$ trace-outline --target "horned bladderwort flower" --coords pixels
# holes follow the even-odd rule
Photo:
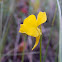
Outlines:
[[[23,24],[20,24],[20,28],[19,32],[24,33],[25,33],[30,36],[36,37],[36,41],[34,47],[33,46],[32,50],[38,45],[40,37],[41,34],[42,36],[42,33],[40,29],[37,27],[43,23],[45,23],[47,19],[46,13],[44,12],[39,12],[37,17],[37,21],[35,15],[33,15],[33,14],[29,16],[25,19],[24,20]]]

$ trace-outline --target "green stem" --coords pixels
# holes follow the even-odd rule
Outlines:
[[[42,50],[41,46],[42,44],[42,36],[41,34],[40,41],[40,62],[41,62],[42,56],[42,52],[41,54]]]
[[[9,28],[9,24],[10,25],[8,22],[8,26],[5,34],[2,40],[2,45],[0,47],[0,52],[1,56],[0,54],[0,60],[1,60],[2,55],[2,51],[3,51],[5,45],[8,32]],[[0,62],[1,62],[2,61],[0,61]]]
[[[58,9],[59,15],[59,27],[60,25],[59,30],[59,55],[58,59],[59,57],[58,62],[62,62],[62,19],[61,15],[62,17],[61,13],[61,9],[59,0],[57,0]]]
[[[59,50],[58,46],[59,48],[59,44],[56,49],[56,53],[57,55],[58,53],[58,48]],[[55,60],[55,62],[57,62],[57,60],[58,56],[56,55]]]
[[[42,41],[42,34],[40,37],[40,62],[41,62],[42,56],[42,47],[41,49]],[[40,29],[42,33],[42,31],[41,26],[40,24]]]
[[[24,50],[25,46],[26,36],[25,34],[24,43],[23,52],[22,61],[20,62],[24,62]]]
[[[52,26],[51,30],[48,42],[46,49],[46,51],[44,57],[43,62],[45,62],[45,61],[47,54],[48,48],[50,41],[53,28]]]
[[[24,58],[24,49],[23,47],[23,51],[22,62],[23,62]],[[25,41],[24,43],[24,48],[25,46]]]
[[[54,24],[56,16],[57,8],[57,4],[56,7],[54,17],[52,21],[52,25],[49,37],[48,44],[47,43],[46,51],[44,57],[43,62],[45,62],[47,54],[48,48],[50,42],[51,36],[53,29]]]

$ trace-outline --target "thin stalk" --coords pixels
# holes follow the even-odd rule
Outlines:
[[[42,62],[42,46],[41,48],[42,42],[42,34],[40,37],[40,62]],[[42,33],[42,31],[41,26],[40,24],[40,29]]]
[[[0,1],[1,6],[1,10],[0,19],[0,37],[1,39],[2,31],[2,23],[3,11],[3,1]]]
[[[22,61],[21,62],[25,61],[24,60],[24,48],[23,49]],[[24,43],[24,47],[25,47],[25,41]]]
[[[42,47],[41,49],[42,41],[42,36],[41,34],[40,41],[40,62],[43,62],[41,61],[42,57]]]
[[[57,54],[58,54],[58,50],[59,44],[56,49],[56,54]],[[58,62],[57,59],[58,58],[57,55],[56,56],[55,58],[55,62]]]
[[[52,21],[52,25],[49,37],[48,43],[46,49],[46,51],[44,57],[43,62],[45,62],[47,54],[48,48],[50,42],[51,36],[53,29],[53,27],[55,20],[57,9],[57,4],[56,6],[55,13]]]
[[[59,15],[60,26],[59,31],[59,58],[58,62],[62,62],[62,25],[61,14],[61,10],[59,2],[59,0],[57,0],[58,9]]]
[[[9,9],[8,17],[3,30],[2,37],[0,42],[0,52],[2,54],[3,49],[6,41],[6,38],[8,33],[8,29],[9,29],[10,21],[9,21],[9,18],[12,13],[12,11],[10,9],[12,9],[13,6],[11,5],[10,9]],[[0,59],[1,59],[2,55],[0,55]],[[8,28],[7,25],[8,25]],[[0,61],[2,61],[0,60]],[[9,25],[8,24],[9,24]]]
[[[21,62],[25,61],[24,60],[24,48],[23,49],[22,61]],[[24,47],[25,47],[25,41],[24,43]]]
[[[16,1],[12,0],[12,3],[11,3],[8,15],[5,25],[3,30],[2,37],[1,39],[5,38],[4,37],[4,36],[6,29],[9,19],[10,15],[13,13],[12,9],[13,11],[14,3]],[[1,40],[0,43],[0,47],[2,45],[3,41]],[[13,5],[13,6],[12,7],[12,5]]]
[[[8,26],[5,34],[3,40],[2,38],[3,43],[1,44],[3,44],[0,48],[0,54],[1,52],[0,59],[1,60],[2,55],[2,51],[3,51],[6,40],[9,28],[10,23],[8,23]],[[0,62],[1,62],[2,61],[0,61]]]
[[[21,62],[25,61],[24,60],[24,50],[25,46],[26,36],[25,34],[24,43],[23,52],[22,61]]]
[[[44,57],[43,62],[45,62],[47,54],[48,48],[50,41],[53,28],[52,26],[51,30],[48,42],[46,49],[46,51]]]

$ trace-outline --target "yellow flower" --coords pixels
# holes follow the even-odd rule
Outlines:
[[[33,14],[29,16],[24,20],[23,24],[20,25],[20,30],[18,31],[22,33],[26,33],[26,34],[31,36],[36,37],[36,41],[34,47],[33,46],[32,50],[38,45],[40,37],[41,34],[42,36],[42,33],[40,29],[37,27],[43,23],[45,23],[47,19],[46,13],[44,12],[39,12],[38,16],[37,17],[37,21],[35,15],[33,15]]]

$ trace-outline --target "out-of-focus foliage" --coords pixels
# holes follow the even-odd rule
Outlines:
[[[30,15],[28,14],[33,14],[37,15],[39,11],[43,11],[47,13],[47,22],[44,24],[42,24],[42,62],[45,54],[45,53],[48,42],[50,40],[50,44],[49,42],[46,58],[46,61],[44,62],[55,62],[55,58],[58,62],[58,52],[59,36],[59,17],[58,13],[59,15],[58,9],[56,12],[56,7],[57,3],[56,0],[0,0],[0,4],[1,5],[1,1],[2,3],[3,1],[3,7],[1,9],[1,6],[0,6],[1,10],[0,8],[0,12],[3,8],[2,19],[2,32],[3,30],[2,35],[4,31],[3,39],[2,37],[3,41],[1,42],[0,40],[0,51],[1,57],[0,55],[1,62],[20,62],[22,61],[23,53],[23,48],[24,50],[24,62],[38,62],[40,61],[39,54],[40,46],[38,46],[41,44],[38,44],[38,45],[33,51],[31,50],[33,45],[34,45],[35,41],[35,38],[33,38],[29,36],[26,36],[25,38],[25,34],[23,34],[19,33],[20,24],[23,24],[24,19],[28,16]],[[52,33],[51,30],[52,26],[52,21],[54,17],[55,16],[56,16],[55,18]],[[11,2],[12,4],[14,1],[14,5],[12,6]],[[24,49],[23,45],[25,45],[25,47]],[[51,33],[51,35],[50,35],[50,31]],[[23,39],[26,38],[25,40]],[[50,37],[50,39],[48,38]],[[25,44],[24,43],[25,41]]]

